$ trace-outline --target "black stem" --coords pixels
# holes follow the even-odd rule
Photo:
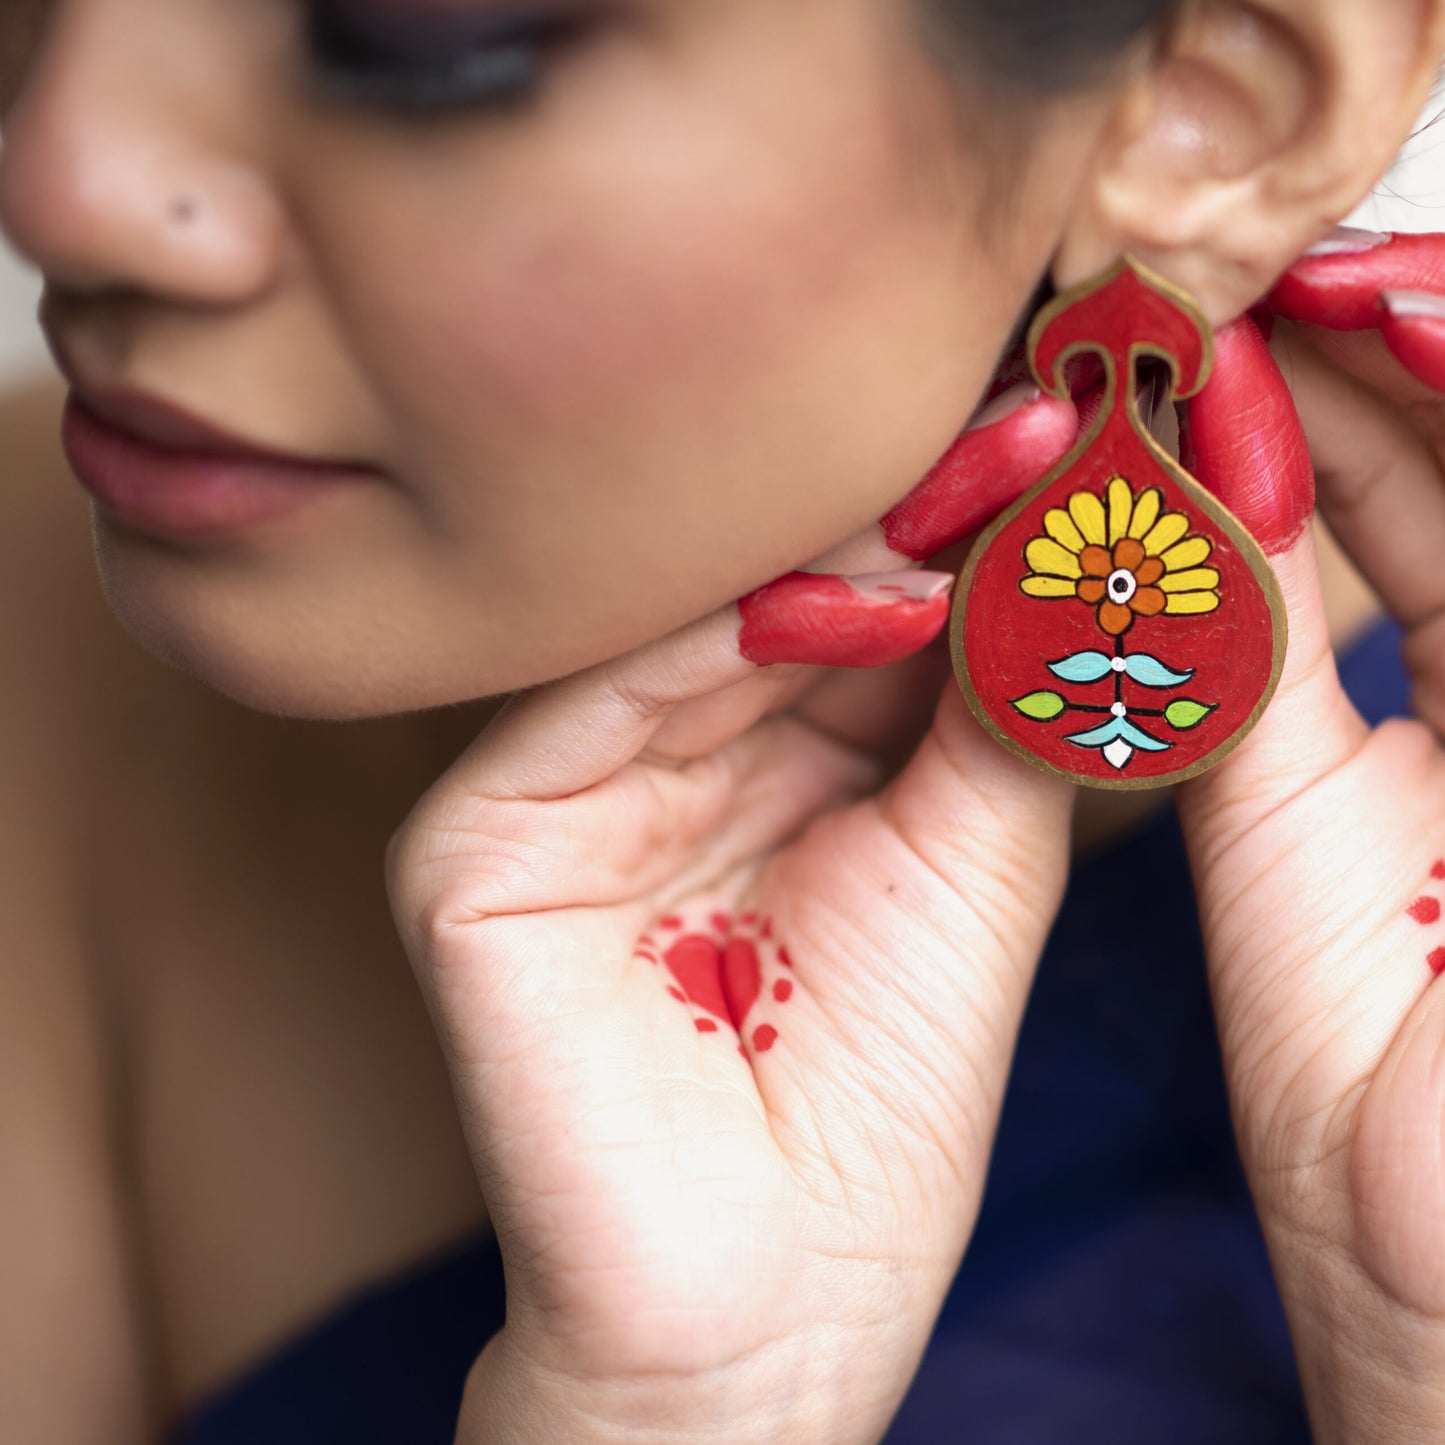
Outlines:
[[[1066,710],[1103,715],[1112,715],[1113,709],[1105,706],[1081,704],[1066,702]],[[1159,709],[1137,708],[1131,708],[1127,711],[1129,716],[1140,716],[1161,718],[1167,715],[1165,710]]]

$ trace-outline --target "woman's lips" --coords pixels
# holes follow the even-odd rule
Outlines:
[[[108,513],[133,529],[171,538],[211,538],[239,532],[278,519],[309,506],[343,485],[365,479],[367,469],[353,464],[323,463],[254,450],[167,406],[141,397],[94,401],[73,390],[65,410],[61,437],[68,460],[82,485]]]

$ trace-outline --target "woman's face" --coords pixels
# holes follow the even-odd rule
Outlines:
[[[75,429],[74,456],[124,490],[139,469],[143,499],[96,511],[101,566],[113,604],[144,644],[246,702],[282,711],[329,716],[397,711],[512,690],[597,662],[671,629],[820,554],[896,502],[949,444],[973,408],[1040,275],[1077,191],[1091,135],[1078,107],[1050,112],[1017,144],[1022,119],[971,103],[929,53],[903,0],[628,0],[558,9],[467,0],[62,0],[35,8],[33,38],[12,64],[0,176],[0,220],[47,275],[46,327],[91,416]],[[253,448],[343,466],[315,473],[222,459],[172,407]],[[184,444],[161,463],[151,443]]]

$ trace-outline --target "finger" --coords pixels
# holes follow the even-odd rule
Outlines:
[[[1424,292],[1392,289],[1381,293],[1381,332],[1392,354],[1418,380],[1435,393],[1445,393],[1445,295]]]
[[[1421,414],[1429,430],[1433,428],[1428,418],[1443,411],[1440,394],[1408,372],[1383,335],[1383,330],[1360,332],[1339,332],[1293,323],[1280,325],[1275,335],[1277,353],[1283,358],[1300,352],[1306,344],[1343,372],[1378,392],[1386,399],[1413,415]]]
[[[897,572],[850,578],[799,572],[779,579],[741,600],[738,609],[740,619],[739,652],[757,666],[793,663],[846,668],[876,668],[895,662],[926,647],[938,634],[946,618],[951,575],[931,572]]]
[[[840,1136],[928,1138],[956,1168],[947,1187],[975,1192],[996,1126],[1023,1009],[1064,885],[1074,790],[1003,750],[978,727],[957,689],[947,689],[925,742],[889,788],[808,833],[763,873],[757,898],[783,938],[810,938],[811,946],[791,953],[799,993],[794,1005],[819,1019],[822,1036],[809,1049],[810,1076],[801,1073],[792,1050],[775,1050],[753,1059],[760,1086],[777,1129],[801,1135],[800,1158],[819,1153],[811,1138],[821,1127],[837,1149]],[[831,1120],[816,1109],[820,1075],[837,1080],[852,1101]],[[819,877],[835,880],[835,896],[819,899]],[[838,913],[837,894],[857,903],[847,914]]]
[[[1445,235],[1390,235],[1343,228],[1311,251],[1284,275],[1269,301],[1277,314],[1290,320],[1342,332],[1378,330],[1400,364],[1430,390],[1439,393],[1445,386],[1445,349],[1441,343],[1442,319],[1445,315]]]
[[[921,561],[935,556],[981,529],[1043,477],[1065,456],[1078,438],[1079,418],[1074,404],[1043,395],[1035,385],[1021,384],[995,401],[943,456],[919,485],[880,521],[885,547],[896,556]]]
[[[1304,434],[1290,391],[1256,325],[1246,319],[1219,331],[1213,379],[1185,412],[1182,450],[1186,466],[1232,510],[1275,560],[1290,622],[1289,652],[1277,696],[1254,732],[1231,758],[1200,781],[1195,796],[1206,799],[1211,813],[1238,815],[1227,836],[1336,766],[1358,744],[1361,725],[1339,687],[1307,523],[1313,499],[1314,478]],[[1319,718],[1324,722],[1295,737],[1299,717]]]
[[[885,581],[876,577],[855,580],[800,573],[781,580],[739,608],[733,606],[630,654],[524,696],[505,708],[456,770],[456,781],[476,797],[550,799],[570,796],[605,779],[645,751],[669,717],[683,705],[756,677],[760,665],[803,663],[876,666],[916,651],[945,625],[952,578],[944,573],[910,572]]]
[[[1308,252],[1286,272],[1270,295],[1270,305],[1281,318],[1343,331],[1375,329],[1380,323],[1379,297],[1384,290],[1445,293],[1445,239],[1437,235],[1375,233],[1342,228]]]
[[[1334,968],[1304,982],[1281,974],[1270,982],[1278,993],[1267,1006],[1259,1004],[1259,982],[1251,963],[1288,905],[1258,881],[1284,865],[1294,851],[1338,827],[1340,803],[1323,784],[1348,778],[1370,732],[1344,693],[1337,675],[1311,532],[1304,527],[1312,471],[1294,402],[1257,329],[1247,322],[1221,332],[1214,380],[1189,409],[1185,451],[1200,480],[1213,487],[1272,555],[1289,619],[1289,649],[1279,689],[1264,716],[1242,745],[1217,768],[1179,789],[1179,803],[1210,941],[1211,971],[1228,1060],[1237,1065],[1248,1036],[1260,1038],[1259,1009],[1279,1013],[1270,1028],[1287,1031],[1337,1005],[1360,1016],[1372,1010],[1371,1028],[1393,1027],[1419,987],[1416,972],[1403,970],[1394,983],[1367,993],[1361,970]],[[1330,900],[1315,900],[1316,924],[1327,931]],[[1334,892],[1343,908],[1350,891],[1341,885]],[[1338,374],[1339,385],[1360,386]]]
[[[1391,612],[1409,628],[1445,610],[1445,579],[1438,560],[1445,555],[1445,495],[1438,456],[1418,428],[1412,425],[1389,400],[1373,388],[1339,370],[1308,343],[1283,336],[1281,340],[1318,479],[1320,508],[1337,539]]]
[[[986,522],[1046,474],[1076,438],[1078,422],[1073,404],[1043,397],[1034,385],[1017,385],[1000,395],[985,408],[920,486],[880,524],[874,524],[817,561],[818,573],[796,573],[767,585],[739,601],[744,656],[772,673],[735,682],[724,695],[710,694],[679,706],[652,743],[654,750],[673,756],[694,756],[734,736],[771,711],[788,706],[810,683],[784,664],[871,668],[891,662],[925,646],[941,625],[930,606],[920,612],[911,640],[883,640],[868,614],[860,613],[839,580],[821,574],[842,568],[854,575],[854,590],[909,588],[896,569],[939,553]],[[884,719],[880,737],[894,732],[894,724]],[[895,616],[900,634],[906,631],[902,612]],[[939,600],[930,592],[926,604]]]
[[[1288,551],[1304,531],[1315,506],[1315,482],[1305,436],[1288,386],[1255,322],[1246,317],[1216,332],[1214,368],[1207,388],[1184,407],[1181,417],[1181,454],[1185,467],[1234,513],[1270,556]]]
[[[818,683],[818,667],[870,673],[870,685],[890,713],[908,713],[914,704],[907,694],[871,680],[871,673],[919,653],[938,636],[946,622],[952,575],[934,572],[894,572],[852,578],[799,572],[777,580],[738,602],[739,651],[755,668],[746,678],[683,702],[670,713],[647,745],[652,759],[697,757],[730,741],[767,714],[795,706]],[[895,720],[880,718],[876,730],[880,746],[895,729]],[[862,745],[866,736],[855,728],[851,735]]]

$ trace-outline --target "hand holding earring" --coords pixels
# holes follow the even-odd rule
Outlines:
[[[1376,238],[1346,233],[1296,264],[1275,293],[1272,347],[1290,384],[1318,474],[1320,510],[1406,633],[1405,655],[1414,675],[1416,717],[1370,728],[1343,694],[1333,662],[1310,534],[1298,532],[1287,468],[1263,468],[1241,503],[1259,534],[1274,534],[1273,560],[1291,615],[1291,654],[1274,702],[1254,733],[1221,767],[1179,790],[1239,1146],[1287,1308],[1307,1397],[1321,1442],[1382,1439],[1435,1441],[1445,1412],[1445,1281],[1437,1248],[1445,1223],[1442,1159],[1445,933],[1445,602],[1445,415],[1436,388],[1445,382],[1445,331],[1436,294],[1445,288],[1445,237]],[[1200,475],[1238,450],[1241,412],[1258,444],[1292,426],[1293,411],[1263,403],[1276,367],[1251,322],[1232,332],[1213,395],[1200,398],[1190,430],[1206,456]]]
[[[878,673],[830,669],[889,663],[923,649],[946,623],[952,577],[915,564],[979,525],[1055,463],[1078,432],[1073,404],[1024,394],[1020,408],[963,436],[913,497],[839,551],[850,577],[797,572],[638,652],[518,698],[415,809],[390,852],[393,911],[448,1056],[458,1107],[507,1268],[507,1325],[477,1360],[463,1408],[460,1439],[606,1441],[640,1429],[675,1441],[714,1436],[721,1419],[734,1439],[877,1440],[908,1386],[973,1227],[1020,1018],[1066,871],[1072,790],[1014,760],[976,729],[932,657]]]

